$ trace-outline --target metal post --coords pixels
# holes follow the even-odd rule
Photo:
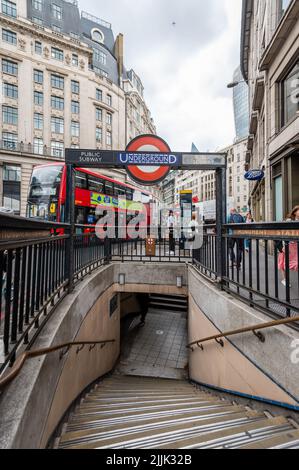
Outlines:
[[[217,255],[216,253],[217,264],[216,269],[219,280],[222,284],[222,279],[225,274],[226,270],[226,261],[225,244],[225,240],[223,236],[223,226],[226,222],[226,198],[226,169],[221,168],[216,170],[216,245]]]
[[[69,231],[69,237],[66,241],[66,256],[65,260],[66,266],[66,275],[69,281],[68,288],[69,292],[72,292],[74,285],[74,245],[75,223],[75,206],[74,208],[75,200],[75,175],[74,168],[72,164],[67,164],[66,187],[66,221],[70,224]]]

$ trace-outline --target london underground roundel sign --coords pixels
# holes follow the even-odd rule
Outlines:
[[[166,177],[170,170],[170,166],[164,165],[128,165],[127,170],[128,173],[133,180],[144,185],[153,185],[161,181]],[[149,134],[145,135],[141,135],[133,139],[128,145],[125,152],[136,152],[153,153],[151,152],[168,153],[171,151],[167,143],[161,138],[154,135]]]

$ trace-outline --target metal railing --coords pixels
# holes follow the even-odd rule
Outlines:
[[[87,344],[89,347],[89,351],[93,350],[96,345],[101,345],[101,348],[106,346],[106,344],[113,343],[116,341],[113,338],[112,340],[92,341],[71,342],[58,345],[52,347],[29,351],[24,352],[17,360],[13,368],[4,378],[0,380],[0,390],[10,383],[19,373],[27,360],[33,358],[40,357],[59,350],[63,350],[60,355],[60,360],[68,352],[71,347],[78,346],[76,353],[78,354]]]
[[[34,340],[38,332],[43,327],[52,311],[67,293],[67,288],[69,281],[69,274],[67,270],[66,254],[69,235],[54,234],[58,226],[51,225],[52,236],[6,241],[0,241],[0,275],[1,279],[0,292],[0,334],[3,340],[3,354],[5,359],[0,367],[0,373],[8,362],[13,363],[16,357],[16,352],[22,344],[29,346]],[[66,233],[67,228],[63,225],[63,229]]]
[[[282,223],[228,224],[223,227],[221,257],[217,256],[216,241],[217,237],[215,225],[204,227],[204,240],[202,248],[193,252],[193,262],[200,272],[211,279],[219,282],[222,288],[228,292],[237,296],[250,305],[259,308],[276,317],[291,317],[299,314],[299,275],[298,271],[299,257],[299,222],[284,222]]]
[[[207,278],[215,282],[224,290],[253,306],[262,310],[276,318],[297,318],[299,313],[299,276],[298,272],[299,250],[299,223],[252,224],[224,225],[222,234],[217,233],[215,225],[203,226],[203,243],[201,249],[193,249],[182,239],[172,240],[161,238],[154,240],[143,239],[129,240],[100,240],[90,226],[76,225],[73,232],[69,224],[48,223],[0,214],[0,274],[1,278],[0,293],[0,336],[4,351],[0,352],[0,373],[9,365],[13,364],[17,355],[24,350],[29,349],[56,307],[67,294],[72,291],[74,284],[99,267],[112,261],[129,262],[190,262]],[[282,266],[285,267],[285,281],[282,285],[279,270]],[[14,233],[14,237],[1,233],[5,231]]]
[[[207,337],[194,341],[187,345],[187,348],[193,352],[197,347],[202,350],[204,349],[203,344],[204,343],[215,340],[219,344],[224,348],[224,343],[222,340],[222,338],[230,337],[249,332],[252,332],[261,342],[265,342],[265,336],[259,331],[265,329],[272,328],[277,326],[290,324],[296,321],[299,321],[299,315],[298,317],[283,319],[265,323],[257,324],[253,326],[246,327],[230,331]]]
[[[31,154],[56,158],[63,159],[65,154],[61,155],[59,150],[55,155],[55,151],[49,147],[45,145],[41,147],[28,143],[10,141],[8,140],[0,140],[0,150],[3,150],[13,152]]]

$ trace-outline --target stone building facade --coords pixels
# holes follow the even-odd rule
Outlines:
[[[265,171],[265,178],[259,182],[251,182],[250,187],[250,194],[252,210],[256,220],[277,221],[283,220],[294,205],[299,204],[299,160],[298,156],[299,136],[299,64],[298,60],[299,42],[299,2],[295,0],[243,0],[241,47],[241,66],[243,77],[249,83],[250,97],[250,133],[247,145],[247,166],[251,169],[259,169]]]
[[[142,83],[133,70],[127,71],[124,65],[123,37],[120,33],[115,40],[111,25],[101,19],[79,11],[76,0],[1,0],[0,13],[0,32],[1,36],[0,51],[1,106],[0,121],[1,128],[0,145],[0,206],[6,206],[25,216],[28,186],[33,165],[64,159],[64,149],[70,147],[77,148],[124,149],[130,137],[143,133],[156,133],[155,127],[149,111],[144,101]],[[127,178],[123,171],[109,171],[110,175],[123,181]]]

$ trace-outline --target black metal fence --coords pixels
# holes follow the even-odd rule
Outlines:
[[[203,226],[203,240],[201,248],[193,250],[193,245],[182,239],[172,240],[166,239],[100,240],[88,226],[76,225],[73,234],[70,225],[28,221],[19,217],[0,215],[0,340],[0,372],[15,360],[17,351],[29,348],[57,305],[72,288],[74,284],[98,267],[111,261],[174,262],[191,262],[205,276],[219,284],[221,288],[238,297],[252,306],[257,307],[276,317],[287,317],[299,315],[299,223],[247,224],[223,226],[223,234],[218,234],[215,225]]]
[[[216,231],[216,226],[208,226],[204,227],[203,247],[193,253],[193,264],[197,266],[201,273],[213,280],[217,280],[223,289],[239,297],[250,305],[259,308],[276,317],[296,316],[299,312],[299,275],[298,271],[299,257],[299,222],[285,222],[283,223],[268,223],[229,225],[223,226],[222,240],[221,267],[217,258]]]

